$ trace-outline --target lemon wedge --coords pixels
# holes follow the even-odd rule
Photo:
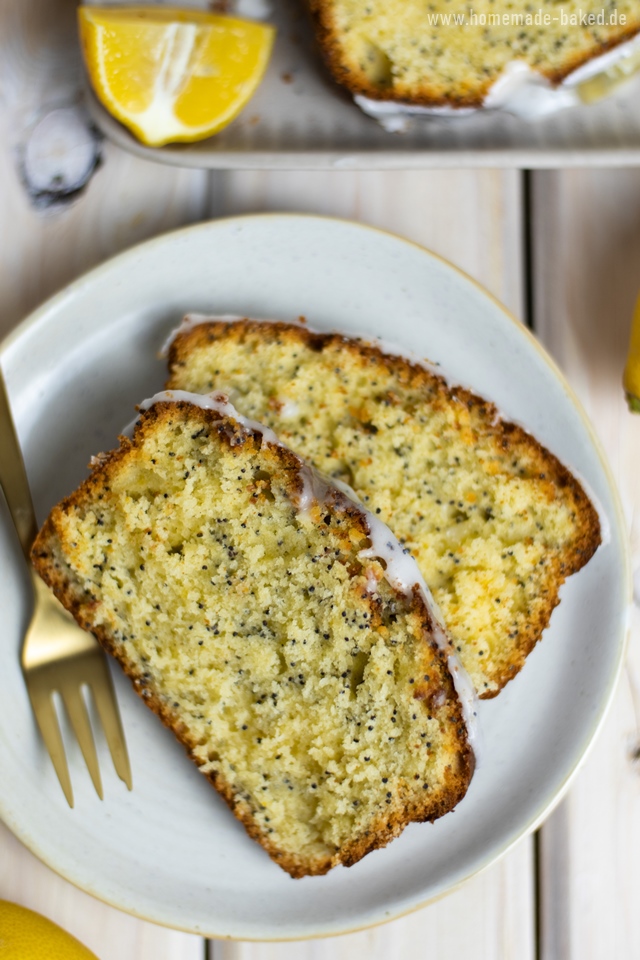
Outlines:
[[[94,91],[105,108],[147,145],[158,146],[175,141],[190,142],[208,137],[230,123],[246,105],[261,81],[269,60],[275,35],[274,28],[265,24],[200,11],[164,7],[132,8],[81,6],[78,11],[80,35],[86,65]]]

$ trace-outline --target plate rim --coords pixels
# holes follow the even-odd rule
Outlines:
[[[519,843],[537,829],[563,799],[577,774],[582,769],[607,718],[617,689],[626,655],[630,632],[629,614],[633,596],[633,582],[629,540],[619,491],[605,452],[579,397],[556,362],[525,324],[481,283],[451,261],[421,244],[389,230],[347,218],[305,213],[268,211],[259,213],[235,215],[207,220],[162,233],[117,253],[85,271],[35,308],[0,341],[0,365],[13,346],[68,299],[99,276],[115,269],[142,250],[162,245],[184,235],[251,222],[269,220],[318,221],[375,233],[407,245],[414,250],[435,260],[475,288],[478,293],[491,301],[533,348],[555,376],[579,416],[599,461],[611,495],[613,510],[610,520],[620,539],[626,605],[620,624],[621,634],[615,664],[596,719],[586,736],[581,754],[566,773],[563,782],[550,798],[541,803],[536,813],[502,846],[488,854],[480,865],[444,891],[368,923],[298,936],[262,936],[232,935],[168,923],[100,893],[69,875],[38,850],[36,840],[16,825],[0,794],[0,819],[20,842],[43,863],[74,886],[111,907],[142,920],[203,938],[253,942],[290,942],[328,938],[367,930],[412,914],[456,891],[500,860]]]

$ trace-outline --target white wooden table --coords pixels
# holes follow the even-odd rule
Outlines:
[[[627,414],[620,384],[633,301],[640,286],[640,170],[540,172],[473,170],[413,172],[235,172],[210,174],[172,169],[134,159],[105,142],[102,165],[75,203],[50,212],[34,210],[20,179],[16,159],[21,126],[40,105],[73,95],[75,83],[73,5],[52,0],[2,0],[0,7],[0,335],[4,335],[36,305],[80,273],[114,253],[155,234],[201,219],[262,210],[314,212],[361,220],[414,239],[468,271],[533,328],[560,363],[580,395],[605,446],[620,487],[632,541],[638,600],[640,605],[640,418]],[[640,954],[640,616],[634,607],[627,667],[612,710],[589,757],[565,800],[536,835],[524,840],[500,862],[450,896],[406,918],[369,931],[330,940],[284,944],[211,942],[142,922],[91,899],[41,865],[0,823],[0,898],[13,900],[46,914],[85,942],[101,960],[341,960],[396,960],[409,954],[431,960],[453,960],[469,954],[481,960],[635,960]]]

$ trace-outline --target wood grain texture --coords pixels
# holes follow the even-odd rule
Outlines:
[[[395,232],[448,258],[481,282],[517,315],[522,317],[523,273],[521,176],[516,171],[450,171],[365,173],[339,172],[239,172],[213,175],[211,214],[218,216],[267,211],[290,211],[322,214],[354,219]],[[534,960],[534,898],[532,840],[527,838],[501,861],[446,898],[411,915],[372,930],[332,939],[284,944],[210,943],[210,960],[390,960],[399,960],[409,955],[445,960],[454,960],[471,952],[485,960]]]
[[[605,448],[621,494],[631,538],[633,563],[636,574],[636,605],[640,600],[640,417],[633,417],[626,408],[621,383],[633,306],[640,287],[640,171],[576,171],[535,174],[533,184],[534,238],[534,312],[536,332],[560,363],[581,398]],[[640,921],[637,907],[640,896],[640,690],[640,613],[637,604],[632,612],[631,635],[625,672],[611,711],[589,757],[564,803],[547,822],[541,832],[542,960],[600,960],[604,957],[633,958],[640,956]]]

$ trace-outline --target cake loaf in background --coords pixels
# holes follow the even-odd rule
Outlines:
[[[33,546],[33,564],[69,611],[116,657],[149,707],[170,727],[249,832],[292,877],[324,873],[337,864],[350,865],[397,836],[409,822],[433,820],[448,812],[465,795],[473,770],[473,691],[431,610],[417,567],[386,527],[332,485],[319,478],[266,428],[242,417],[223,398],[162,394],[145,403],[132,439],[122,438],[119,450],[95,458],[92,473],[75,492],[52,511]]]
[[[319,46],[333,77],[353,94],[376,100],[439,108],[482,108],[492,88],[515,62],[528,68],[541,80],[556,85],[578,68],[640,32],[640,11],[637,0],[615,0],[606,6],[599,0],[583,0],[579,3],[542,0],[536,8],[525,0],[478,0],[471,5],[440,0],[425,3],[408,0],[309,0]]]
[[[404,547],[412,553],[440,609],[461,660],[481,697],[493,697],[520,669],[548,623],[563,581],[588,561],[600,543],[599,516],[578,481],[550,452],[519,426],[502,420],[492,403],[448,382],[424,365],[384,352],[380,347],[333,333],[314,333],[301,326],[274,322],[199,320],[184,323],[169,346],[170,388],[205,393],[214,390],[229,392],[240,412],[269,424],[284,442],[324,473],[351,486],[366,508],[389,525]]]

